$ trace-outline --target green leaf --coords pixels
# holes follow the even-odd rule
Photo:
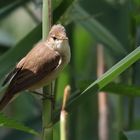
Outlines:
[[[137,25],[140,25],[140,15],[138,14],[134,16],[135,20]]]
[[[102,91],[114,93],[120,95],[131,96],[135,96],[133,97],[137,96],[140,96],[140,87],[132,85],[125,85],[121,83],[116,83],[118,84],[114,83],[111,83],[107,85],[101,89]]]
[[[138,130],[133,130],[135,131],[130,131],[124,132],[124,133],[128,140],[139,140],[140,138],[140,131]]]
[[[22,131],[35,135],[40,136],[40,134],[36,131],[34,129],[30,128],[19,122],[13,119],[8,117],[1,113],[0,114],[0,125],[1,127],[6,126],[4,127],[12,128]]]
[[[9,0],[5,0],[7,1],[2,1],[0,5],[0,18],[2,18],[6,16],[12,11],[17,8],[21,5],[24,4],[30,0],[19,0],[21,1],[17,0],[13,1]]]
[[[112,81],[118,76],[125,70],[138,60],[140,59],[140,47],[137,48],[123,59],[120,61],[115,65],[111,68],[99,78],[85,89],[84,91],[79,94],[79,92],[76,96],[75,94],[75,97],[70,100],[68,105],[67,108],[70,111],[77,107],[79,107],[77,106],[85,101],[85,98],[88,98],[97,93],[97,91],[102,89],[103,88]],[[56,113],[55,115],[54,122],[56,122],[57,121],[59,117],[58,116],[59,112],[58,111],[54,112]]]
[[[7,73],[16,62],[24,56],[25,56],[25,55],[33,46],[41,37],[41,25],[39,25],[24,38],[14,47],[12,48],[4,54],[4,55],[0,57],[0,68],[1,66],[0,74],[0,78]]]
[[[73,16],[70,17],[76,22],[84,27],[87,31],[91,33],[93,37],[94,37],[101,42],[107,45],[104,45],[110,48],[108,49],[111,49],[112,53],[119,55],[117,56],[124,55],[122,56],[126,55],[126,51],[123,46],[117,39],[114,35],[110,33],[112,32],[110,32],[101,24],[94,18],[89,15],[84,9],[77,5],[73,8],[72,12],[73,10]],[[86,21],[83,19],[87,19]],[[80,16],[80,20],[79,18]]]
[[[57,21],[66,11],[71,5],[74,0],[63,0],[60,4],[54,11],[53,21]],[[61,15],[61,16],[60,17],[60,15]]]
[[[126,136],[123,132],[124,131],[120,131],[119,134],[119,140],[128,140]]]
[[[14,3],[20,3],[25,2],[30,0],[13,0],[15,1],[7,0],[1,0],[0,9],[8,6]]]
[[[116,77],[120,74],[130,66],[138,60],[139,60],[140,56],[140,47],[137,48],[123,59],[120,61],[109,70],[104,74],[102,74],[104,75],[95,82],[98,83],[98,84],[100,88],[100,89],[107,85],[109,83]]]

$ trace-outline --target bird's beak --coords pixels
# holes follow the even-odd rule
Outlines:
[[[64,36],[66,37],[62,37],[62,40],[68,40],[68,37]]]

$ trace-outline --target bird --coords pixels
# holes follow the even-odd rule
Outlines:
[[[1,100],[0,101],[0,111],[2,111],[8,104],[13,98],[16,95],[20,92],[26,90],[32,91],[40,88],[46,85],[47,85],[57,78],[59,74],[70,61],[71,55],[70,47],[68,39],[65,28],[64,26],[60,24],[55,24],[57,25],[53,25],[49,32],[46,40],[43,40],[39,42],[28,52],[26,56],[21,59],[17,64],[13,70],[13,71],[8,74],[3,83],[3,86],[7,84],[8,86]]]

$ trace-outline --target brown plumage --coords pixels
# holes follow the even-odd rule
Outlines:
[[[8,103],[13,97],[15,94],[21,91],[28,89],[36,89],[49,83],[56,78],[56,77],[59,73],[69,61],[70,59],[70,50],[65,31],[64,27],[61,25],[54,25],[51,30],[46,41],[42,41],[37,44],[25,57],[21,59],[21,61],[17,64],[15,69],[8,75],[4,82],[4,84],[8,83],[9,81],[9,84],[4,96],[3,97],[0,102],[0,110],[2,110]]]

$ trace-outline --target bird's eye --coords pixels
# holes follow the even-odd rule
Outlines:
[[[57,40],[57,38],[55,37],[53,37],[53,40]]]

